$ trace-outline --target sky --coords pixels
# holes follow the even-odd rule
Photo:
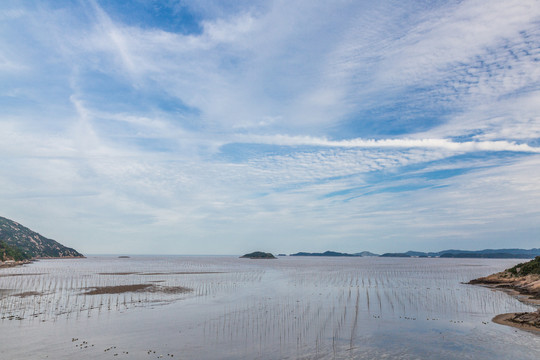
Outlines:
[[[525,248],[540,247],[540,0],[389,1],[235,0],[29,1],[5,0],[0,3],[0,214],[86,254],[241,254],[257,250],[282,253],[327,251],[360,252],[438,251],[445,249]]]

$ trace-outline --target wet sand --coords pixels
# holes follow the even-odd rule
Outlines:
[[[0,274],[0,277],[7,277],[24,276],[31,276],[42,275],[46,275],[43,273],[16,273],[14,274]]]
[[[509,358],[536,360],[540,349],[540,339],[537,335],[490,322],[497,313],[533,311],[530,307],[499,291],[492,292],[462,284],[463,279],[471,279],[513,265],[507,260],[399,259],[332,259],[285,258],[278,262],[260,262],[242,261],[234,257],[136,257],[120,261],[111,256],[90,258],[77,264],[55,261],[37,263],[29,267],[4,271],[15,274],[32,273],[41,275],[29,276],[0,277],[0,288],[11,289],[0,297],[4,319],[0,319],[2,338],[2,358],[16,359],[45,358],[63,360],[76,359],[216,359],[359,359],[453,359],[504,360]],[[193,290],[184,294],[185,287]]]
[[[25,292],[19,293],[13,295],[22,298],[28,297],[31,296],[39,296],[43,295],[43,293],[35,291],[29,291]]]
[[[146,275],[150,276],[161,275],[186,275],[207,274],[213,274],[224,273],[222,272],[151,272],[147,273],[143,272],[103,272],[97,274],[102,275]]]

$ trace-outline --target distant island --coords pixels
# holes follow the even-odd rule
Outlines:
[[[46,238],[16,222],[0,216],[0,260],[3,265],[9,265],[23,263],[27,262],[32,259],[47,258],[82,258],[84,256],[75,250],[65,246],[51,239]]]
[[[531,259],[536,256],[540,256],[540,249],[534,248],[529,250],[521,249],[488,249],[472,251],[450,249],[452,250],[445,250],[438,252],[428,252],[410,251],[403,253],[386,253],[379,256],[383,257],[429,257],[452,258],[502,258],[525,259]]]
[[[510,290],[526,296],[526,300],[531,299],[540,300],[540,255],[526,263],[522,263],[498,273],[469,281],[469,284],[477,284],[507,291]],[[527,330],[540,331],[540,310],[530,313],[512,313],[499,315],[494,318],[493,321],[500,324],[512,326]]]
[[[299,252],[294,254],[290,254],[290,256],[314,256],[335,257],[361,257],[380,256],[377,254],[375,254],[368,251],[365,251],[358,253],[351,254],[333,251],[326,251],[322,253],[316,253],[318,252],[313,253],[305,252]]]
[[[241,256],[240,258],[259,259],[277,259],[272,253],[268,253],[259,251],[257,251]]]
[[[357,255],[351,254],[338,252],[332,251],[326,251],[323,253],[315,253],[299,252],[294,254],[290,254],[290,256],[321,256],[340,257],[353,257]]]
[[[336,257],[369,257],[377,256],[381,257],[428,258],[477,258],[522,259],[531,259],[536,256],[540,256],[540,249],[534,248],[529,250],[523,249],[488,249],[471,251],[467,250],[457,250],[453,249],[436,252],[431,252],[409,251],[402,253],[385,253],[380,255],[367,251],[356,253],[347,253],[332,251],[326,251],[321,253],[315,252],[300,252],[289,255],[292,256],[313,256]]]

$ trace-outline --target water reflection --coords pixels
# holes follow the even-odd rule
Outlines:
[[[41,261],[26,267],[5,269],[0,272],[0,301],[2,334],[9,332],[7,354],[20,356],[43,342],[43,335],[55,322],[63,325],[49,339],[51,346],[45,349],[52,356],[69,358],[75,350],[83,351],[86,358],[104,358],[112,352],[103,350],[116,346],[118,356],[129,351],[130,358],[155,358],[153,351],[190,358],[224,359],[251,358],[271,359],[282,358],[447,358],[502,359],[510,357],[535,360],[540,353],[539,337],[491,323],[490,318],[499,313],[534,310],[504,293],[461,283],[515,265],[519,260],[467,259],[311,258],[281,258],[277,260],[252,260],[233,257],[134,257],[127,259],[98,257],[81,260],[59,260]],[[122,286],[140,291],[117,293],[91,293],[88,289]],[[187,288],[189,292],[146,291],[150,289]],[[23,337],[27,339],[25,349],[17,345]],[[67,342],[84,337],[86,343],[73,342],[76,346]],[[35,340],[28,340],[28,334],[35,334]]]

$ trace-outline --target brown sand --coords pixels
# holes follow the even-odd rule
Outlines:
[[[133,284],[131,285],[105,286],[99,287],[94,287],[86,288],[87,292],[83,293],[86,295],[116,294],[126,293],[131,292],[149,292],[171,294],[175,294],[184,293],[192,291],[191,289],[179,286],[174,287],[160,286],[153,284]]]

